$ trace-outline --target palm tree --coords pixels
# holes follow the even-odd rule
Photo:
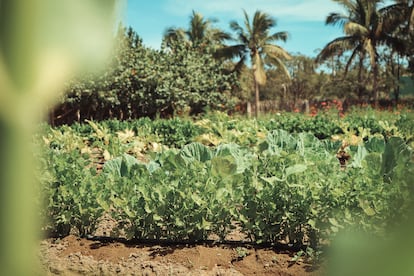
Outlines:
[[[387,69],[390,69],[392,76],[397,80],[394,89],[395,103],[398,104],[400,88],[401,66],[400,58],[401,60],[405,56],[409,62],[409,67],[413,68],[414,49],[413,45],[414,39],[414,0],[396,0],[395,2],[384,9],[384,15],[388,33],[400,42],[397,48],[391,48],[388,60]]]
[[[414,31],[414,0],[396,0],[396,3],[387,7],[392,13],[393,18],[397,19],[401,25],[405,26],[405,32],[407,33],[411,33],[411,35]]]
[[[227,47],[228,50],[236,54],[241,58],[237,66],[238,67],[246,61],[249,56],[252,65],[255,90],[255,116],[258,117],[259,101],[259,86],[264,85],[266,81],[265,64],[270,64],[275,65],[280,69],[289,77],[288,71],[282,61],[282,59],[290,59],[290,56],[283,48],[273,43],[279,40],[286,41],[288,37],[288,32],[278,32],[271,34],[269,34],[270,29],[276,26],[276,20],[269,15],[260,11],[256,11],[251,22],[248,14],[244,10],[244,28],[235,21],[230,22],[231,29],[236,33],[239,44]]]
[[[326,25],[338,25],[343,27],[345,36],[339,37],[328,43],[316,58],[317,62],[323,61],[330,57],[346,51],[352,51],[345,68],[345,74],[346,74],[352,62],[356,56],[359,56],[360,72],[363,65],[363,59],[368,55],[370,62],[371,72],[373,76],[372,91],[374,98],[375,105],[378,106],[378,76],[379,72],[378,63],[378,46],[385,44],[397,47],[398,41],[390,35],[387,29],[385,18],[386,8],[379,8],[379,4],[383,2],[382,0],[333,0],[345,7],[347,14],[334,13],[330,13],[326,20]]]
[[[385,12],[385,18],[389,27],[390,25],[388,32],[401,42],[401,47],[392,50],[397,53],[401,56],[406,56],[410,59],[413,59],[414,51],[413,43],[414,41],[414,0],[396,0],[396,3],[390,5],[386,7]]]
[[[220,47],[224,46],[224,41],[231,38],[231,36],[225,32],[211,25],[217,21],[210,19],[206,19],[199,13],[193,11],[191,17],[190,15],[189,27],[188,29],[178,28],[171,27],[166,30],[164,34],[164,42],[168,47],[173,48],[174,43],[183,43],[188,45],[194,48],[205,50],[209,47],[213,47],[213,51]]]

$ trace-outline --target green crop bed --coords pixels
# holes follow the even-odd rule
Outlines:
[[[92,235],[102,215],[109,214],[117,223],[113,237],[122,230],[129,239],[141,239],[196,242],[205,240],[213,233],[222,240],[236,227],[254,243],[274,244],[284,241],[296,248],[308,248],[308,252],[317,252],[342,230],[352,229],[383,236],[393,227],[407,220],[411,205],[414,179],[413,140],[413,121],[410,114],[373,113],[358,113],[340,118],[328,114],[312,117],[296,114],[285,114],[254,120],[230,117],[222,114],[214,114],[195,120],[190,119],[119,121],[91,122],[56,128],[45,126],[34,140],[42,149],[39,159],[41,189],[45,204],[42,213],[45,222],[42,228],[55,236],[65,236],[75,227],[81,236]]]

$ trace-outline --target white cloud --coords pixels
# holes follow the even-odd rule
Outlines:
[[[197,11],[204,14],[213,15],[217,14],[217,16],[225,14],[237,19],[242,17],[242,9],[245,9],[248,14],[251,15],[257,10],[265,12],[275,17],[285,20],[314,21],[324,21],[327,15],[331,12],[341,11],[341,7],[336,3],[330,0],[166,0],[167,5],[166,9],[171,13],[182,16],[187,15],[193,10]]]

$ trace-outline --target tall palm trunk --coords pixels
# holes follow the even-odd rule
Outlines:
[[[378,73],[379,75],[378,68],[378,56],[375,49],[376,49],[376,43],[375,41],[371,41],[371,49],[373,49],[374,50],[370,52],[371,68],[373,79],[373,86],[372,91],[374,102],[374,107],[377,108],[378,106],[378,92],[379,94],[378,87]]]
[[[259,94],[259,84],[255,76],[254,78],[255,94],[255,117],[258,118],[259,112],[260,101]]]
[[[363,89],[364,87],[362,83],[362,78],[363,60],[363,55],[361,52],[359,59],[358,76],[358,100],[362,105],[362,101]]]
[[[400,58],[400,54],[398,54],[397,57],[397,83],[395,89],[395,99],[396,103],[394,104],[397,106],[399,102],[400,88],[401,70]]]
[[[376,60],[372,66],[373,66],[372,72],[373,70],[373,87],[374,105],[376,109],[378,106],[378,93],[379,95],[378,86],[378,65]]]

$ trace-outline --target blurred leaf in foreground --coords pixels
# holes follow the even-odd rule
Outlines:
[[[96,69],[105,59],[111,48],[116,12],[123,1],[107,0],[90,0],[86,1],[76,0],[67,1],[39,0],[28,1],[20,0],[0,0],[0,196],[0,264],[2,275],[35,275],[34,270],[35,243],[37,235],[38,213],[34,207],[35,186],[32,168],[33,164],[30,140],[37,122],[44,116],[46,111],[54,104],[65,81],[77,74]]]

